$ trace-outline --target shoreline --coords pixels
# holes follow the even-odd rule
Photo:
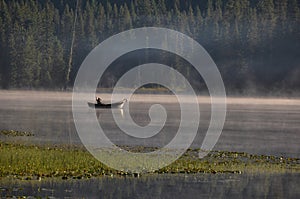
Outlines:
[[[25,90],[0,90],[1,97],[0,100],[6,100],[27,101],[55,100],[72,101],[72,91],[47,91]],[[243,105],[247,104],[252,105],[279,105],[300,106],[300,97],[289,97],[283,96],[279,97],[265,96],[230,96],[230,95],[226,97],[226,105]],[[138,93],[133,96],[129,101],[136,102],[144,102],[155,103],[159,102],[164,103],[177,103],[177,99],[175,95],[168,94],[162,93],[141,93],[143,94]],[[211,104],[210,96],[204,95],[197,95],[199,105],[200,104]],[[95,95],[99,96],[106,101],[110,101],[111,97],[111,93],[98,93]],[[186,101],[189,102],[190,96],[186,96]],[[122,93],[116,95],[116,97],[122,97]]]
[[[291,99],[300,99],[300,92],[293,92],[295,93],[289,92],[256,92],[258,93],[252,92],[247,93],[231,92],[227,92],[226,95],[231,98],[263,98],[270,99],[268,98]],[[72,93],[74,88],[69,88],[65,90],[63,89],[32,89],[12,88],[8,89],[2,88],[0,88],[0,93],[3,92],[10,92],[8,91],[17,92],[37,92],[68,93]],[[144,95],[142,94],[164,95],[168,95],[172,94],[172,92],[166,89],[162,88],[146,88],[142,87],[135,91],[135,94],[139,94]],[[113,92],[113,88],[97,88],[95,93],[110,94]],[[208,96],[208,91],[202,91],[200,92],[195,92],[197,96]],[[120,92],[123,93],[129,90],[130,89],[124,88],[119,88]],[[179,89],[178,93],[182,93],[182,88],[181,90]]]

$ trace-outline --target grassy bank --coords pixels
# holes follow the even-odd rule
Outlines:
[[[59,146],[30,146],[26,145],[0,142],[0,177],[11,176],[22,179],[37,179],[41,177],[62,177],[63,179],[72,178],[82,178],[97,177],[105,175],[137,175],[126,172],[117,171],[107,167],[97,160],[84,149],[79,147]],[[251,155],[246,153],[226,152],[214,151],[204,158],[200,160],[197,156],[199,150],[188,150],[183,156],[172,164],[157,171],[154,173],[245,173],[243,172],[251,173],[256,172],[271,173],[276,173],[295,172],[300,173],[300,160],[296,158],[289,158],[266,156]],[[145,148],[139,147],[138,150],[143,151]]]

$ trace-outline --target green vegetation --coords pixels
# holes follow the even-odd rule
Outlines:
[[[149,26],[165,27],[177,30],[187,34],[204,46],[214,59],[220,70],[228,92],[234,91],[238,92],[257,91],[263,92],[284,91],[299,91],[300,85],[299,55],[296,53],[300,51],[299,38],[300,6],[297,0],[185,0],[91,0],[85,1],[79,0],[77,23],[72,58],[70,52],[72,40],[73,24],[75,16],[76,1],[62,0],[35,1],[31,0],[0,0],[0,86],[4,88],[63,88],[67,84],[72,85],[79,67],[86,56],[97,44],[115,34],[127,29]],[[185,75],[196,88],[200,90],[206,87],[203,82],[184,61],[177,57],[166,55],[162,53],[154,54],[143,52],[121,61],[117,62],[113,68],[118,70],[107,71],[101,82],[101,87],[111,88],[121,74],[119,70],[124,68],[129,68],[141,63],[152,61],[162,62],[175,68]]]
[[[131,175],[135,176],[138,175],[127,172],[117,171],[107,167],[97,160],[84,149],[79,147],[71,146],[34,146],[11,143],[0,142],[0,177],[11,176],[22,179],[36,179],[42,177],[61,177],[62,179],[73,178],[84,178],[97,177],[105,175]],[[296,158],[288,158],[268,156],[251,155],[246,153],[228,152],[219,152],[217,151],[209,153],[209,155],[202,159],[198,158],[198,150],[188,150],[183,156],[172,164],[153,173],[246,173],[271,173],[300,172],[300,160]],[[132,150],[141,152],[150,150],[148,148],[139,147]]]
[[[31,136],[34,136],[34,134],[30,132],[24,132],[12,130],[1,130],[0,133],[0,135],[10,136],[14,137],[21,136],[29,136],[27,137]]]

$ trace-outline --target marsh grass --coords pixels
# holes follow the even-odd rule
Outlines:
[[[128,175],[139,176],[129,171],[117,171],[106,166],[96,159],[88,152],[83,148],[75,146],[39,146],[0,142],[0,177],[11,176],[22,179],[37,179],[45,177],[62,177],[62,179],[73,178],[79,179],[84,178],[97,177],[105,175],[114,176]],[[293,172],[300,173],[300,160],[296,158],[285,158],[281,157],[253,155],[245,153],[215,151],[211,152],[203,159],[198,159],[198,154],[199,150],[194,150],[190,149],[180,158],[170,165],[163,168],[157,171],[153,171],[153,173],[261,173],[280,173]],[[139,147],[133,150],[142,152],[150,150],[147,148]]]
[[[30,132],[24,132],[12,130],[1,130],[0,133],[0,135],[9,136],[15,137],[20,136],[29,136],[27,137],[31,136],[34,136],[34,134]]]

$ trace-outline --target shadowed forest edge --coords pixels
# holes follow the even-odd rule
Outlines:
[[[147,26],[166,27],[182,32],[195,39],[205,48],[215,61],[222,75],[228,94],[238,93],[243,94],[281,93],[288,94],[299,93],[300,83],[300,58],[299,54],[300,50],[300,11],[299,0],[203,0],[199,1],[193,0],[138,0],[114,0],[110,1],[100,0],[79,1],[78,13],[70,75],[68,72],[73,25],[76,9],[76,1],[62,0],[35,1],[31,0],[0,0],[0,84],[1,88],[36,89],[42,88],[49,89],[60,89],[71,87],[82,62],[89,52],[102,41],[115,34],[128,29]],[[206,87],[200,76],[192,72],[192,68],[183,60],[173,55],[152,51],[145,51],[136,52],[113,63],[103,76],[99,84],[101,88],[111,88],[125,70],[133,66],[152,61],[153,57],[158,57],[156,62],[162,62],[163,60],[186,76],[194,88],[200,93]]]

